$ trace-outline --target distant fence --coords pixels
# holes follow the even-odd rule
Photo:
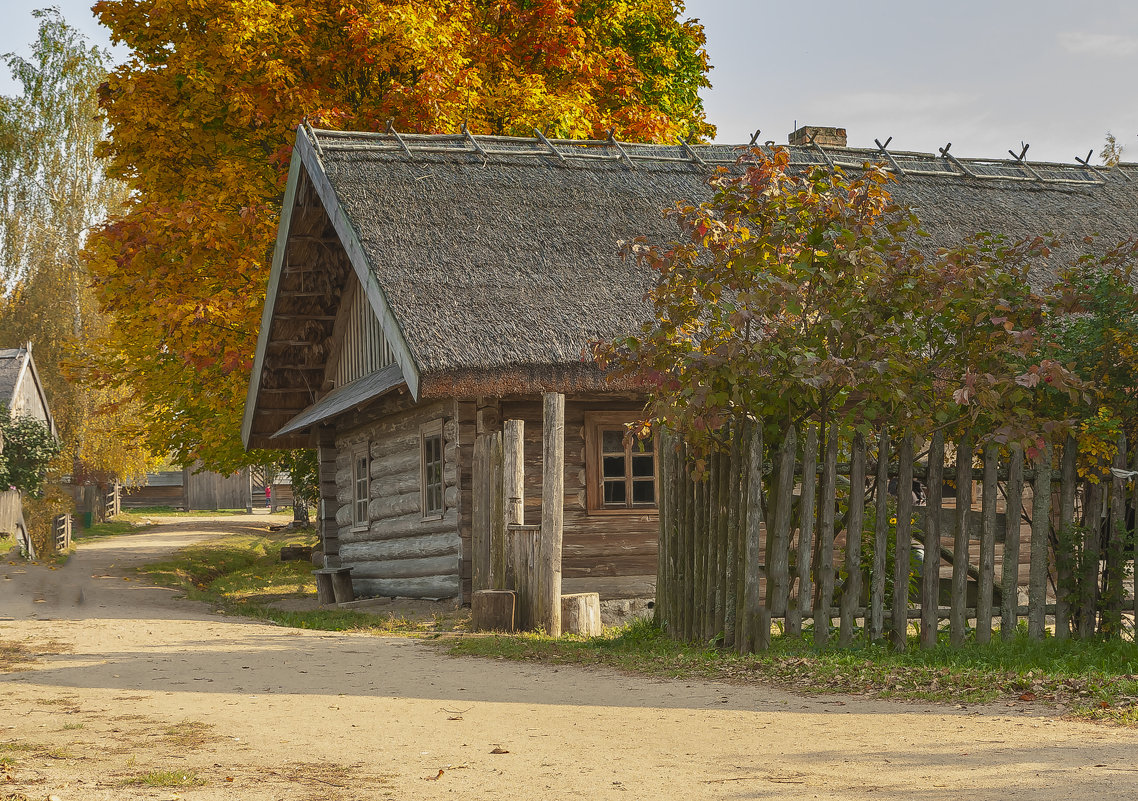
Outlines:
[[[70,548],[72,539],[72,518],[70,514],[64,514],[53,517],[52,526],[53,542],[56,553],[62,553],[66,551]]]
[[[977,435],[946,443],[940,433],[921,443],[908,436],[894,442],[885,430],[868,439],[850,432],[786,431],[783,441],[766,448],[756,423],[737,425],[720,433],[723,447],[704,458],[706,476],[693,481],[695,458],[688,447],[665,433],[660,444],[660,537],[656,617],[673,637],[693,642],[716,641],[745,653],[768,648],[773,626],[795,636],[810,624],[817,645],[889,638],[903,649],[916,624],[924,648],[936,644],[941,620],[948,620],[948,641],[961,645],[969,635],[984,643],[996,632],[1009,638],[1024,619],[1030,637],[1039,638],[1050,628],[1056,637],[1133,634],[1133,616],[1138,609],[1125,564],[1136,556],[1133,523],[1138,491],[1129,483],[1138,460],[1121,441],[1111,470],[1094,482],[1076,473],[1077,444],[1069,437],[1056,455],[1049,447],[1035,470],[1018,447],[986,446],[976,454]]]

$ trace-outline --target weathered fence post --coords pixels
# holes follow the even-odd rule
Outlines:
[[[744,581],[745,590],[744,617],[740,650],[744,653],[754,652],[757,647],[764,647],[769,638],[769,621],[765,637],[761,630],[763,614],[760,587],[760,570],[761,538],[763,525],[762,491],[763,438],[761,421],[756,421],[750,443],[746,509]]]
[[[964,643],[966,629],[967,582],[969,561],[969,521],[972,499],[972,434],[965,434],[956,444],[956,500],[952,575],[951,579],[950,642],[954,647]]]
[[[812,612],[813,588],[812,558],[813,554],[813,536],[816,517],[816,506],[815,499],[817,480],[818,426],[810,425],[807,429],[803,450],[802,469],[802,488],[799,506],[799,533],[796,572],[798,583],[798,600],[787,610],[787,635],[796,636],[801,635],[801,624],[804,612]]]
[[[561,631],[562,548],[563,547],[565,398],[564,394],[551,392],[543,394],[543,461],[540,563],[537,594],[541,608],[541,623],[551,637],[560,637]]]
[[[870,607],[868,617],[869,639],[874,642],[882,637],[884,626],[884,605],[886,578],[888,523],[888,481],[890,450],[890,439],[888,429],[883,426],[879,437],[878,456],[875,489],[875,515],[874,548],[870,573]]]
[[[1049,441],[1036,465],[1033,487],[1033,505],[1030,561],[1028,627],[1030,638],[1041,639],[1044,635],[1047,569],[1047,559],[1050,528],[1052,447]]]
[[[976,640],[980,643],[988,643],[991,639],[993,604],[996,525],[997,473],[999,450],[998,444],[991,442],[985,446],[983,456],[982,500],[979,571],[976,608]]]
[[[938,430],[932,437],[929,447],[927,477],[928,489],[926,501],[926,527],[924,539],[924,556],[922,568],[921,611],[921,646],[926,649],[933,649],[937,643],[939,623],[939,603],[941,546],[941,514],[943,502],[944,434]]]
[[[866,445],[864,436],[860,432],[854,436],[851,452],[850,491],[847,513],[845,562],[847,577],[841,599],[839,645],[845,648],[852,643],[856,626],[855,615],[861,597],[861,536],[864,518],[865,498]],[[806,483],[813,483],[812,478],[804,473],[804,491]]]
[[[832,422],[825,430],[825,449],[822,470],[818,534],[817,588],[815,598],[814,621],[814,639],[816,645],[825,646],[829,639],[834,583],[833,556],[834,538],[838,440],[840,435]]]
[[[781,617],[787,614],[789,591],[789,550],[794,485],[795,481],[794,470],[797,453],[797,434],[794,426],[788,426],[778,454],[777,479],[772,481],[771,498],[771,513],[766,539],[768,584],[767,589],[767,604],[773,617]]]
[[[1060,504],[1058,528],[1059,546],[1056,550],[1056,639],[1067,639],[1071,630],[1071,591],[1075,582],[1074,525],[1075,503],[1077,488],[1077,442],[1070,433],[1064,441],[1061,464]]]
[[[497,550],[501,553],[503,567],[502,588],[517,589],[517,571],[520,566],[516,564],[515,550],[512,546],[509,525],[524,525],[524,422],[520,420],[506,420],[503,425],[502,450],[502,503],[500,523],[493,525],[491,549],[493,559],[498,559]],[[518,613],[519,624],[524,611],[519,597]]]
[[[1122,630],[1122,612],[1124,593],[1124,532],[1126,525],[1125,490],[1126,479],[1113,473],[1110,488],[1110,531],[1106,556],[1106,605],[1103,622],[1103,631],[1110,637],[1120,637]],[[1126,437],[1123,432],[1118,439],[1117,450],[1112,467],[1117,471],[1124,474],[1126,466]]]
[[[1006,499],[1006,521],[1003,557],[1001,606],[1001,635],[1004,640],[1010,640],[1015,637],[1018,624],[1018,591],[1020,544],[1020,531],[1023,495],[1023,447],[1017,443],[1012,445]],[[1059,628],[1057,614],[1057,637]]]
[[[902,439],[898,455],[899,463],[898,481],[894,577],[892,618],[892,638],[895,649],[903,651],[907,648],[908,632],[909,577],[910,574],[913,500],[913,457],[914,443],[912,434],[906,434]]]
[[[743,426],[738,421],[731,427],[730,440],[729,466],[727,478],[727,498],[728,502],[725,585],[724,634],[723,644],[725,648],[734,648],[737,638],[737,613],[739,601],[738,582],[742,571],[738,569],[741,555],[739,547],[740,508],[742,504],[741,494],[737,490],[742,472],[741,449]]]

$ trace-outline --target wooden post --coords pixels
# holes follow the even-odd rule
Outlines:
[[[1132,544],[1131,558],[1134,566],[1134,581],[1132,586],[1134,622],[1132,630],[1132,640],[1138,643],[1138,521],[1136,521],[1135,530],[1131,530]],[[1131,507],[1138,515],[1138,480],[1135,479],[1131,497]],[[1133,453],[1131,467],[1131,471],[1138,472],[1138,441],[1132,444]]]
[[[471,491],[471,533],[472,593],[491,589],[490,549],[489,466],[488,436],[484,434],[477,434],[473,445]]]
[[[969,519],[972,501],[972,438],[969,433],[956,442],[956,500],[950,608],[950,642],[954,647],[963,644],[966,634],[966,609],[969,556]]]
[[[1097,483],[1086,482],[1084,504],[1085,525],[1080,582],[1082,603],[1079,617],[1078,630],[1080,638],[1089,638],[1094,636],[1097,626],[1097,616],[1101,542],[1102,476]],[[1033,526],[1033,549],[1034,547],[1034,524]]]
[[[339,547],[339,527],[336,519],[339,504],[337,499],[335,431],[331,426],[321,426],[317,432],[318,446],[318,465],[320,496],[320,527],[321,549],[323,556],[323,567],[336,567],[340,566]],[[184,485],[184,490],[188,493],[188,486]]]
[[[1006,520],[1003,558],[1002,583],[1001,635],[1004,640],[1010,640],[1015,637],[1018,624],[1018,596],[1020,539],[1023,493],[1023,447],[1017,443],[1011,446],[1011,451],[1006,501]],[[1057,637],[1059,629],[1057,611]]]
[[[724,634],[723,647],[732,649],[736,643],[737,610],[739,601],[738,590],[738,581],[742,572],[738,568],[740,557],[738,529],[740,518],[741,494],[737,490],[742,469],[741,460],[741,448],[742,426],[738,422],[732,427],[730,439],[731,442],[727,475],[728,498],[725,586]]]
[[[890,439],[888,429],[883,426],[879,436],[875,492],[875,522],[873,559],[870,574],[870,608],[868,617],[869,639],[873,641],[881,638],[884,627],[884,605],[887,543],[888,529],[888,473],[890,454]]]
[[[833,554],[835,534],[835,510],[838,444],[838,429],[831,422],[824,432],[826,440],[822,470],[818,533],[817,593],[815,597],[814,620],[814,639],[817,646],[825,646],[829,639],[834,585]]]
[[[540,547],[541,567],[539,571],[537,596],[541,611],[541,622],[547,634],[553,637],[561,636],[562,557],[564,501],[564,480],[565,396],[560,393],[543,393],[543,463],[541,541]]]
[[[771,517],[767,538],[767,565],[768,573],[767,604],[774,618],[782,617],[787,614],[789,587],[789,546],[794,484],[794,470],[797,452],[797,435],[794,426],[788,426],[779,452],[777,481],[773,485]]]
[[[748,542],[748,516],[747,509],[750,473],[752,439],[756,434],[757,425],[749,421],[741,425],[738,460],[739,467],[734,488],[734,493],[737,500],[737,522],[734,534],[736,538],[736,552],[738,556],[738,567],[736,571],[736,647],[741,649],[745,638],[746,612],[746,586],[747,574],[746,565]]]
[[[1126,480],[1113,474],[1110,484],[1110,531],[1106,556],[1106,604],[1103,629],[1105,634],[1110,637],[1121,637],[1123,600],[1125,593],[1123,583],[1125,558],[1124,551],[1124,533],[1126,525],[1126,507],[1125,502]],[[1126,472],[1126,438],[1123,432],[1119,437],[1116,453],[1112,467],[1120,472]]]
[[[496,631],[513,632],[516,627],[515,611],[516,607],[516,593],[512,590],[474,590],[472,596],[472,630],[477,631]]]
[[[847,577],[841,600],[841,614],[839,638],[839,645],[846,648],[852,643],[855,631],[855,612],[860,603],[861,589],[861,537],[864,519],[865,499],[866,445],[864,435],[857,433],[852,442],[849,505],[847,513],[845,564]],[[804,474],[804,486],[812,477]]]
[[[600,636],[603,632],[599,602],[599,594],[594,592],[563,595],[560,600],[561,612],[564,633],[587,637]]]
[[[895,534],[895,561],[892,617],[892,639],[895,649],[902,651],[907,648],[908,630],[909,580],[911,565],[912,518],[913,506],[913,436],[907,433],[902,439],[899,451],[899,463],[897,501],[897,520]]]
[[[944,446],[944,434],[937,430],[930,442],[928,456],[926,515],[925,548],[922,570],[922,589],[921,644],[924,649],[936,648],[937,643],[939,620],[938,610],[939,604],[941,546],[941,514],[943,502]]]
[[[715,614],[712,635],[723,640],[726,635],[726,603],[729,569],[727,560],[728,556],[731,459],[729,450],[716,455],[719,467],[717,484],[719,515],[717,527],[717,571],[715,579]],[[731,441],[731,429],[725,431],[729,442]]]
[[[975,629],[977,643],[987,643],[991,641],[994,583],[995,541],[996,537],[997,469],[999,445],[993,442],[985,446],[983,458],[982,500],[979,571],[976,611],[977,616]]]
[[[669,484],[672,478],[668,461],[671,443],[668,434],[664,431],[658,431],[655,438],[657,503],[659,510],[657,546],[657,564],[655,594],[655,604],[653,610],[653,618],[656,626],[666,631],[667,617],[665,610],[668,600],[669,577],[668,572],[668,555],[671,543],[670,537],[673,515],[670,505],[672,499]]]
[[[813,585],[812,559],[816,506],[818,435],[817,426],[810,425],[807,430],[803,451],[802,468],[802,487],[799,508],[799,533],[796,572],[798,580],[798,598],[787,610],[787,634],[795,638],[800,635],[803,616],[808,610],[812,615]]]
[[[516,554],[508,528],[511,525],[524,525],[524,422],[520,420],[506,420],[503,425],[502,450],[502,521],[492,528],[492,537],[501,537],[500,545],[492,540],[492,553],[497,559],[496,549],[500,549],[504,566],[503,589],[517,589],[517,572],[522,567],[516,563]],[[519,625],[522,612],[520,596],[518,602]]]
[[[1033,487],[1033,504],[1029,583],[1028,623],[1029,637],[1040,640],[1044,635],[1048,549],[1050,529],[1052,447],[1049,441],[1036,465]],[[1096,539],[1099,533],[1096,527],[1093,534]]]
[[[761,540],[763,525],[762,488],[763,438],[761,421],[755,421],[749,452],[746,513],[744,579],[745,592],[744,607],[744,617],[740,647],[741,653],[752,653],[759,647],[759,643],[769,641],[769,628],[766,637],[761,637],[762,604],[760,590],[760,566]]]
[[[1077,442],[1071,434],[1064,441],[1061,464],[1059,526],[1059,546],[1055,553],[1057,579],[1056,584],[1056,640],[1069,638],[1071,626],[1071,600],[1070,591],[1074,584],[1074,526],[1075,498],[1077,490]]]

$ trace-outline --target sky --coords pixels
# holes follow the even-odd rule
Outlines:
[[[968,0],[832,0],[761,2],[757,0],[687,0],[686,16],[701,19],[707,34],[713,87],[703,93],[708,119],[718,127],[717,142],[745,143],[758,128],[762,139],[783,142],[797,123],[846,127],[850,146],[874,147],[874,139],[893,138],[890,148],[931,152],[951,141],[954,156],[1000,157],[1028,142],[1028,159],[1069,162],[1101,148],[1109,129],[1126,149],[1125,160],[1138,160],[1138,107],[1134,93],[1138,71],[1138,4],[1132,0]],[[0,0],[4,12],[0,35],[0,52],[26,53],[37,29],[30,10],[50,4],[58,5],[68,21],[85,32],[93,42],[109,46],[108,34],[89,13],[90,0]],[[0,78],[0,93],[11,94],[18,89],[5,74]]]

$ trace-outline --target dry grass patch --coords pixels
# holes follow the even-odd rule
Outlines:
[[[200,786],[206,784],[205,780],[197,776],[194,771],[186,770],[157,770],[129,777],[120,782],[120,786],[171,787],[177,787]]]
[[[184,721],[168,727],[164,729],[161,736],[166,744],[182,749],[200,749],[210,742],[220,738],[211,733],[213,727],[209,724],[196,721]]]
[[[27,669],[29,665],[37,661],[40,657],[51,654],[63,653],[69,650],[69,646],[56,641],[0,640],[0,673]]]

